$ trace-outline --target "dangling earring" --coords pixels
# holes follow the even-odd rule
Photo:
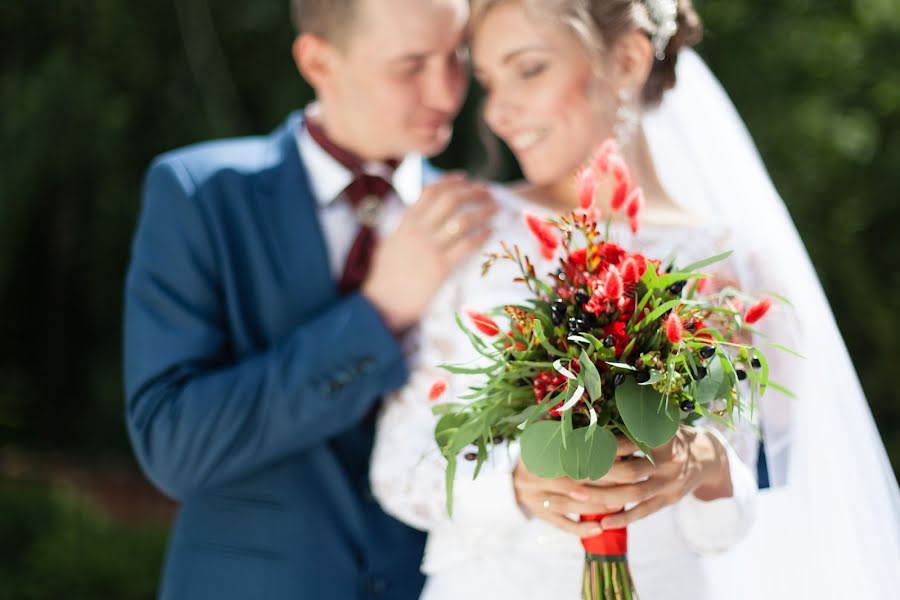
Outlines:
[[[619,90],[618,95],[619,104],[616,113],[616,119],[613,128],[613,132],[620,149],[626,147],[630,141],[639,123],[640,117],[639,113],[634,107],[632,102],[633,94],[631,90],[623,88]]]

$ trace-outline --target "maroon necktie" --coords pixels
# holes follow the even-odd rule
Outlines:
[[[341,194],[351,206],[357,216],[360,227],[352,245],[339,283],[339,291],[343,296],[358,289],[368,273],[372,258],[377,242],[375,227],[377,216],[388,193],[393,191],[392,185],[384,178],[365,173],[363,160],[354,154],[331,141],[326,135],[321,125],[307,118],[306,125],[310,134],[315,142],[338,162],[352,172],[353,179]],[[384,163],[390,175],[398,167],[399,161],[390,160]]]

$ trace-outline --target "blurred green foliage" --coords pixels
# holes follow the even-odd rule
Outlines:
[[[254,2],[195,0],[137,3],[94,0],[90,2],[0,2],[0,35],[4,41],[0,79],[0,148],[0,422],[0,442],[36,449],[61,448],[88,454],[129,451],[123,427],[120,369],[120,323],[122,278],[138,206],[141,175],[152,157],[162,151],[205,139],[265,132],[312,97],[288,55],[292,34],[285,0]],[[900,468],[900,414],[893,370],[900,361],[900,237],[894,231],[900,219],[900,68],[900,4],[895,0],[694,1],[706,23],[706,38],[700,49],[737,104],[808,246],[848,344],[894,464]],[[140,598],[139,585],[152,589],[147,562],[155,569],[154,536],[136,537],[77,520],[39,490],[2,492],[0,555],[28,557],[1,567],[4,578],[18,567],[24,574],[16,593],[27,598],[84,597]],[[462,115],[454,143],[438,163],[443,166],[477,166],[481,160],[472,99]],[[115,594],[101,593],[106,581],[120,585]],[[84,542],[96,547],[91,559],[83,556]],[[67,594],[52,587],[69,577]],[[113,550],[140,543],[137,553]],[[504,174],[516,173],[507,161]]]
[[[0,557],[0,600],[41,600],[48,599],[92,600],[105,599],[128,600],[152,600],[158,579],[166,528],[158,525],[125,526],[112,524],[78,499],[67,493],[47,487],[0,482]]]

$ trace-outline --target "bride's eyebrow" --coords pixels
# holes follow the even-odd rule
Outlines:
[[[520,55],[528,52],[537,51],[546,51],[546,47],[535,45],[527,46],[515,49],[506,54],[501,61],[504,65],[510,62]]]

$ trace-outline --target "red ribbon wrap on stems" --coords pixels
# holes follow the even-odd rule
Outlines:
[[[582,587],[582,600],[638,600],[638,595],[635,590],[627,559],[627,528],[605,530],[599,535],[581,540],[585,553],[585,562]],[[607,514],[580,515],[580,521],[600,522]]]
[[[627,555],[627,528],[605,530],[599,535],[589,538],[582,538],[581,542],[586,554],[600,556],[623,556]],[[580,521],[599,522],[608,515],[605,514],[580,515]]]

